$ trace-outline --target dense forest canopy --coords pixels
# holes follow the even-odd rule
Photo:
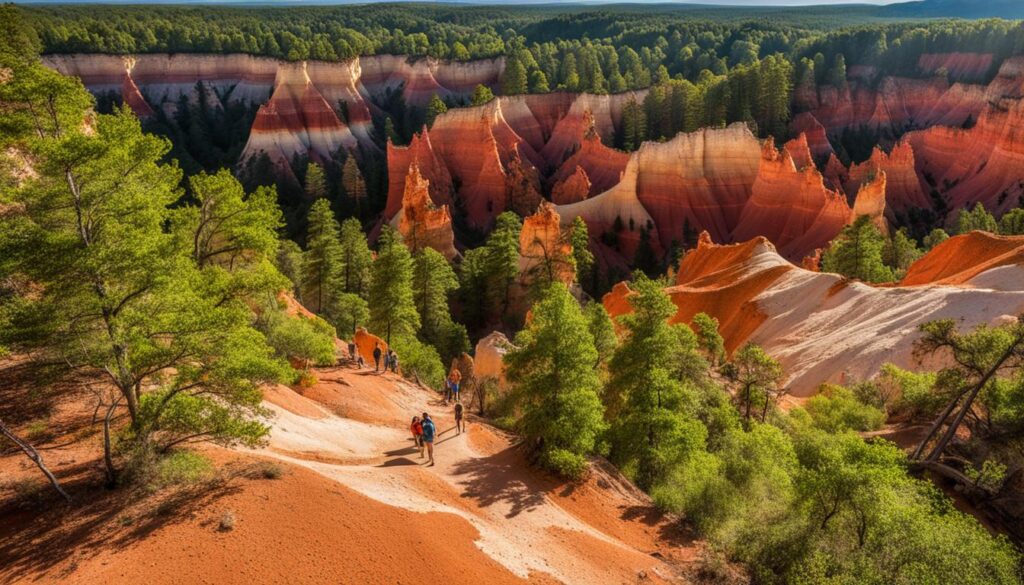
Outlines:
[[[87,6],[24,7],[26,18],[39,34],[44,53],[94,52],[120,54],[163,52],[220,53],[236,52],[294,60],[342,60],[364,55],[385,53],[462,60],[511,55],[524,62],[528,72],[542,71],[546,80],[529,83],[528,91],[538,92],[559,87],[600,92],[647,86],[665,74],[695,81],[704,69],[718,75],[781,52],[794,63],[821,53],[829,64],[839,52],[847,55],[847,65],[872,64],[886,73],[904,74],[915,69],[919,53],[955,51],[966,47],[1003,56],[1024,51],[1024,32],[1015,21],[916,21],[885,18],[878,7],[818,7],[797,9],[621,6],[595,7],[464,7],[430,4],[377,5],[353,7],[250,8],[165,6],[155,7],[130,6],[106,7],[101,14]]]

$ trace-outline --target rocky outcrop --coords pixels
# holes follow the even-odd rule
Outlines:
[[[535,213],[524,220],[520,234],[520,249],[518,285],[524,296],[537,281],[550,282],[561,282],[570,286],[575,278],[575,267],[572,255],[573,250],[567,230],[563,228],[559,214],[554,205],[544,201]]]
[[[818,248],[825,247],[850,220],[851,212],[844,195],[825,186],[823,177],[813,165],[798,170],[788,150],[777,151],[772,138],[764,143],[758,174],[752,186],[750,199],[744,207],[732,237],[738,241],[750,240],[758,236],[764,236],[773,243],[784,257],[798,261]]]
[[[795,116],[792,121],[790,126],[793,133],[797,135],[803,135],[808,145],[809,150],[812,156],[815,161],[823,161],[828,159],[835,153],[829,140],[825,129],[811,113],[803,112]]]
[[[849,221],[852,222],[861,216],[868,216],[882,234],[889,234],[889,227],[886,218],[887,194],[887,174],[883,171],[878,171],[872,178],[861,185],[857,192]]]
[[[242,160],[265,153],[278,166],[285,167],[297,156],[307,156],[312,160],[327,162],[341,149],[349,151],[358,148],[358,141],[349,128],[342,123],[335,112],[313,83],[307,72],[307,64],[303,62],[279,67],[273,94],[268,102],[259,108],[242,156]]]
[[[479,340],[474,350],[473,363],[474,372],[478,381],[482,381],[491,378],[497,381],[500,388],[506,385],[503,360],[505,355],[511,347],[509,340],[501,332],[495,331]]]
[[[847,281],[838,275],[808,271],[787,263],[763,237],[739,244],[715,245],[703,234],[697,249],[684,256],[675,285],[666,289],[678,309],[672,322],[687,322],[700,310],[718,319],[729,352],[749,341],[760,345],[783,365],[788,391],[798,397],[813,395],[822,383],[850,383],[874,377],[888,361],[902,367],[918,367],[913,349],[919,335],[918,324],[938,319],[955,319],[963,329],[996,322],[1024,311],[1024,278],[1009,278],[999,271],[1015,270],[1024,274],[1023,238],[1010,239],[974,234],[948,240],[912,266],[902,286],[879,288]],[[628,290],[618,286],[603,301],[612,315],[628,313]],[[904,286],[923,281],[967,284],[963,286],[938,285]],[[1001,286],[990,286],[997,279]]]
[[[602,235],[607,234],[617,242],[617,249],[625,258],[632,259],[636,252],[640,239],[640,228],[648,230],[655,252],[660,250],[660,241],[654,219],[637,197],[638,186],[640,182],[640,161],[635,157],[630,159],[620,183],[602,194],[577,203],[557,206],[557,211],[566,227],[578,216],[586,222],[590,236],[607,241]]]
[[[887,212],[890,217],[904,216],[913,209],[927,210],[933,208],[933,202],[923,191],[915,169],[914,149],[908,141],[902,139],[888,154],[877,146],[869,159],[863,163],[853,165],[845,182],[846,193],[855,193],[880,172],[886,174],[886,202]]]
[[[576,203],[584,200],[589,197],[592,184],[585,170],[580,166],[576,166],[574,171],[566,177],[555,184],[552,190],[552,201],[557,205],[562,205]]]
[[[394,218],[401,208],[406,186],[406,178],[411,167],[416,166],[421,174],[429,183],[430,199],[437,205],[448,205],[452,203],[454,187],[447,167],[437,155],[431,143],[429,132],[425,130],[415,135],[408,146],[395,146],[389,141],[387,145],[388,191],[384,214],[385,218]]]
[[[428,247],[436,250],[450,260],[454,259],[458,254],[455,245],[451,218],[448,205],[436,206],[429,195],[429,181],[422,176],[415,163],[409,170],[406,178],[401,209],[392,221],[392,225],[402,234],[404,243],[414,252]]]

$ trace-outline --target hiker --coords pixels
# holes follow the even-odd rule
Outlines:
[[[445,388],[443,396],[443,401],[446,406],[448,405],[451,398],[451,382],[450,377],[445,377],[444,384],[445,384]]]
[[[398,368],[398,357],[396,352],[389,350],[391,354],[391,358],[390,360],[391,364],[392,372],[397,374]]]
[[[434,466],[433,444],[435,439],[436,429],[434,424],[428,413],[424,412],[423,414],[421,426],[422,426],[422,441],[426,448],[429,459],[429,466]]]
[[[465,429],[465,425],[463,421],[463,406],[460,401],[455,403],[454,412],[457,434],[461,434]]]
[[[420,417],[418,416],[413,416],[410,429],[412,433],[415,446],[420,449],[420,456],[422,459],[423,453],[423,444],[422,439],[423,429]]]
[[[452,399],[457,403],[460,402],[460,389],[461,373],[458,369],[453,367],[449,377],[451,388]]]
[[[349,357],[352,361],[357,361],[356,349],[356,345],[353,341],[349,341],[347,346]]]
[[[373,352],[373,356],[375,363],[375,372],[378,372],[380,369],[382,352],[381,347],[379,341],[375,345]]]

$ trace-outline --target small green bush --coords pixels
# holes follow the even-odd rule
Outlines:
[[[159,461],[156,468],[155,479],[159,486],[182,485],[191,484],[210,479],[214,472],[214,466],[209,459],[195,452],[182,450],[173,452]]]
[[[438,352],[433,346],[422,342],[414,337],[403,335],[392,339],[392,347],[398,355],[400,372],[407,378],[417,378],[425,385],[437,389],[442,387],[445,376],[445,369]]]
[[[805,406],[806,411],[810,414],[813,426],[830,433],[837,433],[849,430],[856,431],[871,431],[881,428],[885,420],[885,412],[879,408],[862,402],[856,397],[853,391],[841,386],[827,385],[822,388],[821,393],[809,399]]]
[[[581,479],[587,468],[587,459],[583,456],[564,449],[553,448],[544,450],[541,454],[540,461],[541,466],[548,470],[568,479]]]

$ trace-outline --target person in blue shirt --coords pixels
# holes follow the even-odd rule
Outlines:
[[[428,413],[424,412],[422,418],[422,440],[427,450],[429,461],[429,467],[434,465],[433,445],[436,433],[436,428]]]

